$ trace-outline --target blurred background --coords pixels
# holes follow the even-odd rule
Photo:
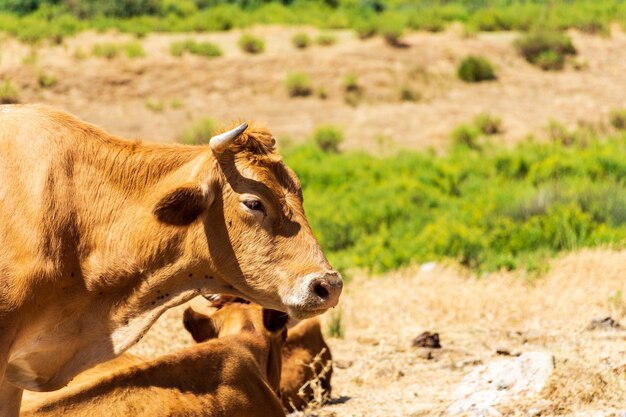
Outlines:
[[[626,2],[621,0],[518,1],[503,0],[0,0],[0,103],[44,103],[68,111],[117,135],[156,142],[205,143],[219,127],[244,118],[267,125],[276,136],[281,154],[302,179],[307,215],[332,264],[342,271],[348,283],[341,305],[323,319],[336,361],[332,400],[306,412],[314,416],[479,414],[478,408],[454,408],[463,397],[457,386],[468,372],[503,357],[534,351],[549,352],[556,366],[536,392],[516,393],[485,407],[502,415],[624,415],[626,408],[626,335],[619,322],[626,314],[625,243],[626,235]],[[179,310],[166,314],[135,350],[153,356],[189,343],[180,328]],[[414,347],[410,341],[425,330],[439,333],[442,349]]]

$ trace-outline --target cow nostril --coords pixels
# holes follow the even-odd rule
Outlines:
[[[321,298],[323,299],[327,299],[329,295],[329,291],[320,283],[318,283],[314,286],[314,290],[316,294],[317,295]]]

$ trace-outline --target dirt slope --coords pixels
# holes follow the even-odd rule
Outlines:
[[[345,127],[348,147],[366,147],[375,151],[403,147],[444,147],[454,126],[469,119],[482,110],[503,117],[506,134],[497,141],[512,142],[532,133],[540,134],[550,118],[573,125],[582,120],[594,122],[605,117],[610,109],[626,105],[623,88],[626,84],[626,35],[617,30],[608,38],[572,33],[579,55],[576,59],[585,69],[550,73],[536,69],[518,57],[511,44],[516,35],[511,33],[483,34],[468,38],[455,28],[441,34],[414,33],[406,36],[407,48],[390,48],[380,39],[361,41],[348,32],[337,31],[338,44],[328,47],[314,46],[304,51],[296,50],[289,40],[296,29],[261,27],[251,31],[267,40],[267,52],[258,56],[243,55],[235,46],[240,32],[205,34],[154,34],[140,40],[147,54],[145,58],[130,59],[124,56],[109,60],[91,57],[92,45],[103,42],[125,42],[133,39],[127,35],[86,33],[67,40],[61,46],[36,48],[36,59],[28,58],[31,49],[6,38],[0,46],[0,78],[10,77],[22,87],[22,101],[40,101],[69,110],[118,134],[167,141],[174,140],[191,121],[209,115],[221,121],[248,118],[266,122],[279,137],[289,136],[297,140],[307,137],[318,123],[334,123]],[[466,84],[455,78],[456,65],[466,54],[482,54],[497,65],[499,81],[473,85]],[[224,51],[224,57],[212,59],[193,56],[173,57],[168,50],[172,41],[191,38],[216,42]],[[310,73],[314,89],[324,88],[330,97],[289,98],[284,87],[285,76],[290,70]],[[343,78],[350,73],[356,74],[365,92],[363,100],[356,108],[345,103],[342,87]],[[56,77],[59,83],[48,89],[37,87],[37,77],[42,73]],[[423,98],[416,102],[400,102],[400,89],[407,87]],[[164,104],[163,111],[152,111],[145,105],[148,98]],[[170,104],[176,100],[184,105],[176,110]]]

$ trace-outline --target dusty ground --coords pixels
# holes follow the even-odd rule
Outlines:
[[[427,416],[444,415],[451,402],[455,386],[473,367],[502,357],[495,350],[506,350],[513,354],[539,350],[554,353],[557,368],[539,397],[511,403],[498,408],[504,415],[525,416],[530,408],[540,408],[543,416],[559,415],[576,416],[621,416],[618,412],[626,412],[626,330],[586,330],[592,319],[609,315],[618,320],[626,318],[626,283],[623,266],[626,262],[626,252],[582,251],[554,261],[548,275],[536,280],[513,274],[492,275],[478,279],[452,267],[408,270],[379,277],[359,276],[347,286],[341,305],[345,335],[343,339],[329,338],[329,344],[337,364],[333,378],[333,400],[314,414],[321,416]],[[165,314],[133,350],[139,354],[156,355],[192,343],[182,327],[182,306]],[[443,349],[431,351],[432,359],[428,359],[425,350],[411,347],[412,339],[425,330],[439,332]],[[202,308],[203,300],[192,301],[196,308]]]
[[[442,34],[415,33],[405,36],[407,48],[391,48],[378,38],[360,42],[351,32],[336,31],[337,44],[329,47],[314,46],[304,51],[296,50],[290,43],[291,34],[300,29],[261,27],[251,31],[267,40],[267,52],[258,56],[245,55],[235,46],[240,32],[201,34],[153,34],[139,40],[146,50],[147,57],[134,59],[123,57],[108,60],[91,56],[93,44],[103,42],[124,42],[134,39],[128,35],[87,33],[66,40],[64,45],[31,49],[6,38],[0,42],[0,80],[7,77],[15,80],[22,90],[21,99],[26,102],[40,101],[66,109],[121,135],[167,141],[175,140],[192,121],[209,115],[223,122],[243,118],[266,122],[279,137],[305,138],[318,123],[334,123],[345,127],[347,147],[400,147],[444,147],[454,126],[470,119],[481,110],[502,116],[506,133],[499,140],[511,142],[532,133],[540,135],[551,118],[573,125],[582,120],[594,122],[604,118],[611,108],[626,106],[623,88],[626,83],[626,35],[616,29],[609,38],[572,33],[579,54],[575,61],[583,68],[576,71],[571,64],[564,72],[550,73],[536,69],[518,57],[510,42],[517,36],[512,33],[483,34],[468,38],[456,27]],[[497,65],[498,81],[474,85],[465,84],[455,77],[456,64],[467,54],[482,54]],[[171,42],[189,37],[216,42],[224,51],[224,57],[210,59],[194,56],[174,57],[168,52]],[[289,71],[302,71],[310,74],[315,89],[324,88],[330,97],[289,98],[283,83]],[[356,74],[365,92],[363,101],[356,108],[345,103],[342,82],[348,73]],[[38,87],[37,78],[41,73],[56,77],[59,83],[48,89]],[[407,86],[422,98],[416,102],[400,102],[400,89]],[[146,104],[147,100],[164,103],[163,111],[152,111]],[[171,103],[178,100],[183,106],[174,110]]]

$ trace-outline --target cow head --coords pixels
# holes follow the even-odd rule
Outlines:
[[[242,332],[251,332],[269,340],[269,352],[267,366],[267,376],[270,386],[278,393],[280,383],[282,348],[287,336],[286,324],[288,320],[287,314],[274,310],[264,309],[257,305],[236,303],[231,303],[222,307],[208,317],[189,308],[184,311],[183,322],[185,328],[189,331],[196,342],[200,343],[215,338],[238,334]]]
[[[342,278],[327,261],[307,221],[303,207],[302,187],[294,172],[284,164],[275,149],[275,140],[265,128],[249,127],[245,124],[212,138],[204,164],[197,169],[201,174],[198,183],[193,182],[169,191],[159,202],[153,211],[158,219],[167,223],[183,226],[201,223],[209,254],[208,261],[222,280],[229,284],[225,293],[246,298],[269,308],[285,311],[295,318],[304,318],[319,314],[336,305],[342,290]]]

